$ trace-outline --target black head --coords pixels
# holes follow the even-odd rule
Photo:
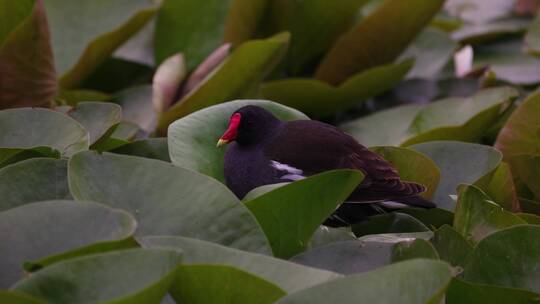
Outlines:
[[[270,137],[277,129],[281,123],[281,121],[268,111],[260,107],[249,105],[241,108],[234,112],[231,116],[228,128],[218,142],[218,146],[225,144],[231,141],[235,141],[240,145],[249,145],[258,143]]]

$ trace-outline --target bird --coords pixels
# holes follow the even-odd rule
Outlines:
[[[304,120],[282,121],[265,109],[254,105],[248,105],[238,109],[231,115],[227,128],[216,144],[219,147],[227,145],[224,158],[224,174],[226,186],[241,200],[246,194],[257,187],[272,184],[292,182],[323,172],[336,169],[353,169],[361,171],[364,175],[364,179],[353,191],[346,201],[337,208],[332,215],[327,218],[323,224],[330,227],[348,226],[366,220],[371,216],[409,207],[433,208],[437,205],[419,195],[427,190],[425,186],[414,182],[402,181],[396,168],[382,157],[359,143],[352,137],[334,126],[314,120]]]

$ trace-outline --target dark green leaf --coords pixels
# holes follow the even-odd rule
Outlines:
[[[509,303],[516,304],[531,304],[540,302],[540,294],[520,289],[499,286],[482,284],[474,284],[455,278],[453,278],[451,283],[447,290],[446,299],[446,304],[505,304]]]
[[[512,166],[515,171],[516,175],[523,181],[532,192],[537,200],[540,199],[540,155],[519,155],[512,157],[511,162]]]
[[[390,233],[401,233],[414,232],[431,231],[423,223],[411,216],[403,213],[394,212],[392,213],[383,214],[370,217],[368,220],[352,225],[352,230],[357,237],[373,234]]]
[[[392,249],[392,262],[398,262],[413,259],[419,258],[432,259],[438,260],[439,256],[436,250],[432,244],[425,240],[421,239],[413,239],[415,240],[401,242],[394,245]]]
[[[115,153],[142,157],[155,159],[170,162],[169,151],[168,149],[167,138],[150,138],[148,139],[140,140],[120,146],[120,147],[112,150],[109,152]]]
[[[244,203],[250,210],[254,214],[268,238],[275,256],[287,258],[305,249],[312,235],[319,226],[351,193],[363,179],[361,172],[350,170],[336,170],[315,175],[280,187]]]
[[[113,103],[103,102],[80,102],[74,109],[68,112],[69,116],[78,121],[89,133],[91,146],[99,139],[114,125],[119,123],[121,119],[122,113],[121,107]]]
[[[434,237],[430,240],[436,249],[440,258],[454,266],[464,267],[466,264],[473,250],[472,245],[468,243],[464,237],[450,226],[444,225],[434,232]]]

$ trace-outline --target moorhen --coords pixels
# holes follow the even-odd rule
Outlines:
[[[244,106],[232,114],[228,127],[218,142],[218,147],[230,143],[225,155],[224,164],[224,172],[226,183],[233,193],[241,199],[251,190],[260,186],[271,184],[295,181],[324,171],[347,168],[360,170],[365,175],[364,179],[343,204],[325,221],[325,225],[333,227],[345,226],[359,222],[372,215],[410,206],[426,208],[436,207],[433,203],[418,195],[427,189],[422,185],[416,183],[401,181],[397,170],[383,158],[360,144],[353,138],[331,125],[312,120],[281,121],[265,109],[255,106]]]

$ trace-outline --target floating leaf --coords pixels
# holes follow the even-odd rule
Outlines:
[[[453,278],[451,283],[447,290],[446,297],[446,304],[491,304],[498,303],[502,304],[506,303],[521,304],[525,304],[538,303],[540,298],[540,294],[520,289],[491,285],[470,283],[457,278]]]
[[[405,261],[406,260],[419,258],[432,259],[438,260],[439,256],[436,250],[432,244],[425,240],[421,239],[413,239],[415,240],[401,242],[394,245],[392,249],[392,261],[395,262]]]
[[[0,111],[0,156],[12,149],[26,149],[40,147],[49,147],[57,150],[64,156],[69,156],[79,151],[88,149],[89,136],[86,130],[78,123],[64,114],[49,110],[36,108],[22,108]]]
[[[71,198],[67,180],[67,161],[62,159],[42,158],[35,158],[22,161],[18,163],[5,167],[0,170],[0,197],[3,197],[0,201],[0,211],[5,210],[22,205],[38,201],[58,199],[67,199]]]
[[[118,303],[130,303],[134,301],[142,303],[157,303],[164,297],[172,283],[178,270],[178,266],[181,261],[181,253],[169,250],[145,249],[133,249],[93,255],[65,261],[52,265],[17,283],[12,289],[53,303],[111,302]]]
[[[440,171],[436,164],[431,159],[419,152],[406,148],[393,147],[389,146],[383,147],[372,147],[370,150],[380,155],[394,166],[398,170],[400,178],[405,181],[415,182],[426,186],[427,190],[421,195],[429,199],[432,197],[436,189],[440,179]]]
[[[435,231],[434,236],[431,240],[431,242],[436,249],[440,258],[454,266],[464,267],[466,264],[470,255],[472,254],[473,248],[461,234],[451,227],[446,224]]]
[[[40,300],[21,293],[4,291],[0,291],[0,302],[8,304],[44,304],[46,303]]]
[[[338,274],[312,268],[302,266],[283,260],[259,254],[242,251],[212,243],[190,238],[162,236],[145,237],[137,238],[138,242],[145,248],[165,248],[181,250],[184,255],[184,264],[218,264],[231,266],[246,272],[254,274],[274,284],[280,288],[288,292],[292,292],[300,290],[340,277]]]
[[[415,303],[438,303],[442,298],[452,276],[451,271],[447,264],[439,261],[419,259],[394,264],[371,272],[349,276],[303,290],[286,296],[276,303],[282,304],[289,303],[299,304],[304,303],[316,304],[321,303],[358,303],[359,299],[367,303],[400,303],[404,304]]]
[[[109,151],[113,153],[129,155],[142,157],[155,159],[170,162],[169,151],[168,149],[167,138],[148,138],[150,139],[139,140],[123,145],[117,148]]]
[[[84,80],[120,46],[145,25],[155,13],[157,8],[144,0],[123,0],[119,1],[93,0],[88,0],[73,2],[67,2],[60,0],[45,0],[45,5],[50,26],[53,50],[57,72],[61,75],[60,83],[63,88],[75,88]],[[66,18],[66,16],[77,16],[77,18]]]
[[[502,230],[487,237],[477,244],[470,261],[467,265],[464,271],[463,278],[467,281],[475,283],[498,285],[523,289],[539,293],[540,289],[538,283],[540,276],[540,226],[528,225],[522,225]]]
[[[523,103],[512,113],[509,119],[500,132],[494,146],[503,153],[505,160],[510,160],[512,156],[520,154],[540,154],[540,135],[538,127],[538,117],[540,117],[540,91],[536,91],[527,97]]]
[[[504,35],[515,34],[525,31],[529,23],[529,20],[525,18],[513,17],[509,18],[494,20],[487,23],[478,23],[466,24],[462,26],[456,31],[452,32],[452,38],[457,41],[459,41],[463,44],[475,44],[485,42]]]
[[[254,105],[262,107],[271,112],[277,117],[282,120],[291,120],[308,119],[305,115],[298,111],[269,101],[257,100],[239,100],[209,107],[189,115],[176,121],[170,126],[168,135],[170,155],[172,161],[175,165],[196,171],[210,176],[220,181],[224,182],[223,161],[225,150],[216,148],[216,143],[227,127],[230,117],[233,112],[246,105]]]
[[[99,154],[92,152],[83,152],[73,156],[69,163],[69,181],[72,194],[77,200],[90,200],[104,203],[113,207],[127,210],[135,216],[139,224],[136,232],[137,236],[152,235],[178,235],[203,239],[246,250],[265,253],[270,253],[268,242],[257,221],[249,211],[225,186],[211,178],[186,169],[177,167],[165,162],[138,157],[112,154]]]
[[[133,87],[120,92],[114,96],[113,101],[122,107],[122,115],[124,120],[135,124],[146,132],[150,133],[154,131],[157,123],[157,115],[153,108],[152,99],[152,87],[149,85],[142,85],[144,86]]]
[[[356,238],[352,232],[348,227],[334,228],[321,225],[315,232],[311,238],[308,248],[314,248],[320,246],[326,245],[332,243],[341,241],[345,241],[356,240]]]
[[[182,265],[169,292],[177,302],[184,303],[206,304],[207,303],[247,303],[245,304],[253,303],[270,304],[285,295],[285,292],[275,285],[257,276],[229,266],[219,265]],[[223,286],[223,282],[228,282],[226,286]]]
[[[400,58],[404,59],[409,58],[414,58],[415,62],[413,67],[407,75],[407,78],[431,78],[436,77],[450,60],[454,52],[458,47],[457,43],[452,40],[449,35],[439,30],[431,28],[427,28],[421,32],[403,53]]]
[[[352,76],[338,86],[333,86],[319,80],[308,78],[293,78],[270,81],[262,85],[261,90],[261,95],[265,98],[300,110],[307,113],[318,117],[322,117],[353,107],[370,98],[388,90],[397,84],[406,74],[412,66],[412,61],[407,60],[397,64],[391,64],[378,66],[356,74]]]
[[[449,195],[457,195],[457,186],[462,183],[468,183],[472,184],[485,175],[495,170],[500,163],[502,158],[501,153],[491,147],[477,144],[466,143],[450,141],[435,141],[411,146],[412,149],[422,153],[431,158],[437,165],[441,171],[441,180],[433,198],[438,207],[451,211],[455,209],[455,203]]]
[[[347,198],[363,179],[363,175],[359,171],[347,170],[336,170],[314,175],[278,188],[244,203],[250,210],[254,214],[268,238],[275,256],[287,258],[305,249],[311,237],[319,225]]]
[[[99,139],[114,125],[118,124],[121,121],[122,111],[121,107],[113,103],[103,102],[81,102],[77,104],[76,108],[68,112],[69,116],[76,120],[89,132],[90,140],[90,144],[94,143]]]
[[[447,210],[438,208],[427,209],[421,208],[414,208],[410,208],[402,209],[398,212],[410,215],[421,222],[427,227],[433,230],[437,229],[444,225],[452,225],[453,221],[454,215],[453,213]]]
[[[57,88],[57,83],[47,21],[42,0],[31,1],[27,0],[16,1],[0,0],[2,27],[0,31],[0,76],[0,108],[28,107],[32,106],[51,107]]]
[[[123,211],[112,209],[100,204],[87,202],[81,203],[70,201],[47,201],[29,204],[8,210],[0,213],[0,227],[2,231],[7,231],[11,233],[3,233],[0,238],[1,243],[5,245],[0,248],[0,263],[3,273],[0,282],[0,286],[5,289],[23,277],[23,262],[41,260],[38,265],[46,265],[70,257],[103,251],[115,244],[111,242],[125,239],[131,235],[135,229],[136,223],[131,215]]]
[[[520,155],[514,156],[511,160],[512,167],[513,167],[517,175],[527,186],[535,195],[536,199],[540,199],[540,155]]]
[[[397,212],[390,213],[373,216],[365,221],[352,225],[352,232],[358,237],[371,234],[394,233],[402,233],[413,232],[430,231],[430,229],[421,222],[413,217],[409,215]]]
[[[526,223],[526,222],[510,212],[505,211],[499,206],[490,200],[488,196],[475,186],[469,185],[465,185],[460,191],[456,208],[453,227],[462,235],[469,240],[475,243],[495,232],[505,228]]]
[[[398,0],[389,0],[380,5],[375,11],[364,19],[356,26],[339,38],[330,51],[326,55],[317,69],[316,78],[335,85],[340,83],[352,75],[372,67],[389,63],[396,59],[440,8],[444,1],[438,0],[414,0],[405,2]],[[384,33],[384,35],[373,35],[373,33]],[[412,9],[415,14],[408,14]],[[387,20],[394,20],[388,23]]]
[[[246,97],[247,92],[255,88],[262,79],[277,65],[284,53],[288,44],[290,35],[287,33],[282,33],[267,39],[247,41],[236,48],[232,54],[196,88],[161,115],[158,124],[158,131],[162,134],[166,134],[167,127],[175,120],[196,111],[212,105],[239,98]]]

